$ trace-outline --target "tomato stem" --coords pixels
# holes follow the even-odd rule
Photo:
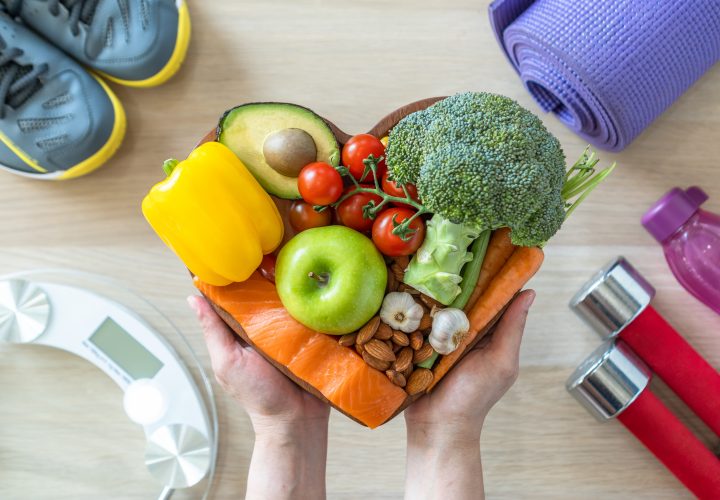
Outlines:
[[[368,193],[373,194],[381,198],[381,202],[376,205],[374,201],[371,201],[363,207],[363,217],[369,219],[375,219],[382,208],[389,203],[393,202],[407,205],[415,209],[417,213],[400,223],[393,219],[393,234],[400,237],[404,241],[408,241],[417,230],[409,227],[415,219],[429,212],[422,204],[414,200],[410,195],[405,184],[400,184],[405,196],[401,197],[388,194],[382,190],[377,173],[378,163],[383,160],[384,156],[376,157],[370,155],[363,161],[365,168],[361,180],[365,179],[368,174],[372,173],[375,187],[363,187],[344,165],[337,167],[338,172],[352,181],[354,188],[341,196],[336,202],[329,206],[336,208],[346,200],[359,193]]]

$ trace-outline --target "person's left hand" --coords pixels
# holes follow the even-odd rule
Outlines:
[[[326,426],[329,415],[329,406],[299,387],[232,332],[203,297],[191,296],[187,300],[201,323],[216,378],[221,387],[243,406],[257,431],[259,427],[316,422]]]

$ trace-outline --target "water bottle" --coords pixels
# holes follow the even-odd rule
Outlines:
[[[699,208],[709,197],[700,187],[691,187],[685,190],[675,187],[659,200],[642,218],[642,224],[655,239],[662,244],[666,259],[673,273],[680,283],[694,296],[720,315],[720,216]]]

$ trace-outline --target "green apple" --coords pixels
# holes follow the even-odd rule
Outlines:
[[[381,255],[370,239],[358,232],[345,226],[334,225],[306,230],[293,237],[281,250],[277,258],[275,282],[280,299],[290,315],[305,326],[324,333],[340,335],[356,331],[373,317],[379,309],[384,297],[387,279],[387,268]]]

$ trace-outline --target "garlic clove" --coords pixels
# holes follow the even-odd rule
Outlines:
[[[453,308],[446,308],[435,311],[433,318],[432,329],[430,334],[428,340],[434,350],[440,354],[445,355],[449,354],[456,350],[469,331],[470,326],[469,321],[466,315],[461,309]]]
[[[406,292],[390,292],[384,298],[380,312],[380,316],[381,320],[395,330],[399,330],[406,333],[410,333],[418,329],[421,320],[424,314],[424,310],[422,306],[416,302],[410,294]]]

